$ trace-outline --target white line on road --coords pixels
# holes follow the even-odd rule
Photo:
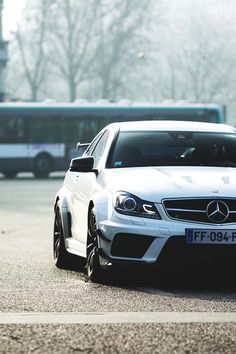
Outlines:
[[[137,323],[213,323],[236,323],[236,312],[160,312],[76,312],[78,313],[70,312],[29,312],[15,313],[11,312],[5,313],[1,312],[0,315],[0,324],[94,324]]]

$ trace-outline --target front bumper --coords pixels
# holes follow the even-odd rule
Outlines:
[[[217,245],[189,244],[186,242],[185,229],[190,228],[207,228],[212,229],[213,227],[218,230],[225,229],[236,229],[236,224],[224,225],[218,225],[194,223],[172,220],[165,216],[160,220],[134,217],[119,214],[114,211],[109,220],[99,222],[98,238],[100,259],[102,265],[106,265],[116,263],[151,264],[155,263],[164,265],[166,267],[174,267],[179,264],[187,268],[190,264],[203,265],[225,265],[230,261],[235,262],[236,256],[236,245]]]

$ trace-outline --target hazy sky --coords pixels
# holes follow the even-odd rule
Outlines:
[[[4,39],[9,39],[10,37],[10,31],[16,29],[16,25],[18,20],[25,5],[27,0],[4,0],[3,22],[3,33]]]
[[[236,0],[172,0],[165,0],[164,3],[177,14],[181,16],[182,15],[184,16],[185,10],[190,6],[194,13],[194,10],[198,10],[202,8],[202,10],[210,15],[214,15],[221,18],[222,22],[232,20],[236,20]],[[11,37],[10,32],[16,28],[17,21],[20,19],[21,13],[26,4],[27,0],[4,0],[3,25],[3,31],[4,39],[8,39]]]

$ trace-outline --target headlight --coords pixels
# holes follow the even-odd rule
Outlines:
[[[122,214],[140,217],[148,218],[161,219],[161,218],[153,202],[145,201],[127,192],[119,192],[116,194],[115,201],[115,209],[118,213],[122,213]]]

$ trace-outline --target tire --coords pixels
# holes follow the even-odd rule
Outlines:
[[[59,207],[58,208],[58,204],[55,209],[54,229],[53,240],[53,250],[54,262],[57,268],[79,270],[84,269],[85,265],[85,259],[81,257],[72,254],[66,251],[65,242],[63,230],[61,215]]]
[[[2,172],[6,179],[7,178],[11,178],[11,179],[15,178],[18,172],[16,171],[4,171]]]
[[[66,251],[62,224],[60,211],[58,205],[56,208],[55,214],[54,225],[53,246],[53,253],[55,265],[59,268],[68,268],[69,265],[68,252]]]
[[[99,259],[98,246],[98,240],[96,222],[95,212],[94,208],[90,211],[88,221],[88,231],[87,252],[87,262],[86,266],[88,278],[93,282],[99,282],[97,283],[103,282],[105,270],[101,267]]]
[[[33,172],[36,178],[47,178],[52,170],[52,161],[50,157],[46,155],[40,155],[42,156],[38,156],[34,162]]]

